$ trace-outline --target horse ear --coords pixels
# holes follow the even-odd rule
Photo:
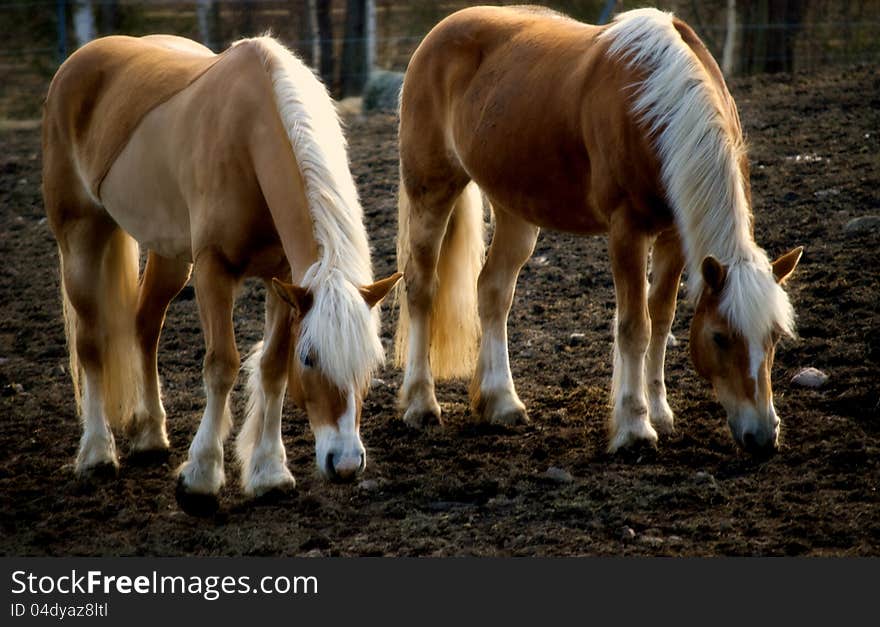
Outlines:
[[[794,270],[798,264],[803,252],[803,246],[800,246],[781,256],[771,264],[777,283],[782,284]]]
[[[369,285],[360,287],[359,291],[370,308],[372,308],[382,301],[397,283],[403,275],[401,272],[397,272],[386,278]]]
[[[274,277],[272,280],[273,287],[278,295],[291,307],[295,315],[300,319],[305,316],[311,307],[314,299],[307,289],[296,285],[283,282]]]
[[[707,256],[703,261],[701,267],[701,273],[704,281],[710,290],[716,293],[720,293],[723,287],[726,277],[726,269],[718,260],[711,256]]]

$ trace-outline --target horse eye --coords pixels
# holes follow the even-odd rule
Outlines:
[[[301,362],[304,367],[309,368],[314,368],[314,360],[315,362],[314,356],[310,353],[307,354],[301,357]]]
[[[713,341],[718,348],[725,350],[729,347],[730,342],[728,337],[724,334],[719,332],[715,332],[712,336]]]

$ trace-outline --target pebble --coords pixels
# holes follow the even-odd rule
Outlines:
[[[569,346],[578,346],[586,344],[586,335],[580,332],[570,333],[569,340]]]
[[[546,256],[535,256],[530,259],[531,263],[537,266],[548,266],[549,262]]]
[[[667,337],[667,341],[666,343],[667,347],[672,348],[670,347],[675,347],[678,345],[678,341],[672,333],[669,333]]]
[[[621,529],[621,540],[625,542],[629,542],[635,539],[636,535],[635,531],[630,527],[626,526]]]
[[[574,479],[572,475],[567,471],[559,467],[551,466],[544,472],[543,476],[558,483],[571,483]]]
[[[374,479],[369,479],[361,481],[358,485],[358,489],[366,491],[376,491],[379,487],[379,482]]]
[[[808,367],[801,370],[791,378],[791,383],[803,387],[818,388],[824,385],[828,380],[828,375],[820,370],[812,367]]]
[[[655,547],[661,546],[665,542],[663,538],[651,535],[643,535],[638,538],[639,543],[650,546]]]
[[[848,235],[855,235],[878,229],[880,229],[880,216],[874,215],[869,215],[851,219],[844,227],[844,233]]]
[[[714,476],[707,472],[703,471],[698,471],[695,475],[695,479],[696,483],[701,484],[707,484],[713,487],[718,487]]]

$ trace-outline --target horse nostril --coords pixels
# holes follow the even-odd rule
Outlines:
[[[338,476],[336,470],[332,452],[328,452],[328,453],[325,459],[325,471],[328,478],[332,481],[338,481]]]
[[[775,442],[772,438],[764,440],[763,442],[759,441],[756,435],[752,433],[744,433],[742,444],[744,450],[756,458],[768,458],[775,454],[777,449]]]

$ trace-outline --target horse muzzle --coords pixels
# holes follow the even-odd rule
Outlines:
[[[342,455],[337,458],[331,451],[326,456],[324,464],[324,475],[331,481],[335,483],[343,483],[352,481],[364,471],[366,464],[366,457],[364,451],[357,454]]]
[[[734,439],[739,446],[750,455],[758,458],[771,456],[777,452],[780,420],[774,414],[766,420],[759,420],[757,416],[753,414],[751,415],[728,418],[728,424]]]

